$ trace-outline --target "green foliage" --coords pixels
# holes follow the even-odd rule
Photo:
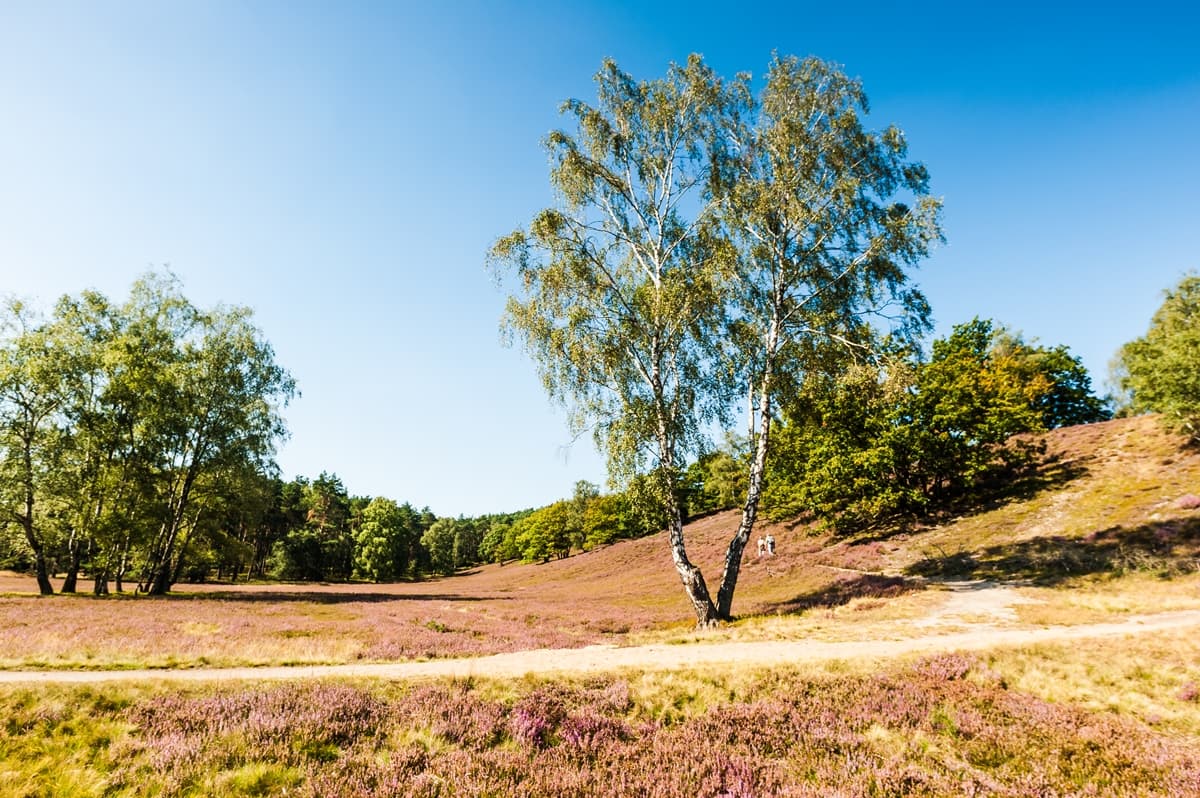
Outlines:
[[[575,99],[564,104],[563,112],[575,122],[576,132],[555,131],[546,140],[552,161],[551,182],[559,191],[565,206],[541,212],[527,228],[500,239],[491,252],[493,263],[511,270],[520,289],[509,298],[503,324],[510,335],[519,336],[534,357],[549,394],[572,409],[573,426],[593,430],[609,457],[611,473],[623,476],[660,466],[670,469],[698,438],[699,423],[716,409],[705,386],[708,338],[693,334],[716,324],[713,289],[722,264],[711,231],[715,218],[702,195],[710,175],[704,145],[714,134],[723,97],[719,81],[696,56],[684,66],[672,66],[664,79],[639,83],[608,60],[596,76],[599,103],[594,107]],[[696,219],[681,215],[684,202],[705,205]]]
[[[383,498],[375,498],[364,508],[362,522],[355,536],[354,569],[356,575],[377,582],[392,580],[405,574],[408,563],[408,527],[404,513],[394,500]]]
[[[677,480],[667,480],[661,473],[637,474],[629,480],[628,488],[622,493],[627,504],[628,522],[636,532],[636,536],[652,534],[668,529],[672,519],[669,502],[674,497],[679,495]]]
[[[459,523],[453,519],[447,517],[436,521],[425,531],[420,542],[428,554],[431,568],[436,573],[448,575],[455,572],[455,541]]]
[[[500,516],[494,516],[488,519],[488,528],[481,539],[478,552],[480,561],[502,563],[511,560],[521,559],[521,553],[517,540],[516,521],[533,511],[527,510],[521,512]]]
[[[574,509],[570,501],[561,501],[534,511],[514,524],[516,541],[524,560],[546,562],[553,558],[562,558],[569,554],[572,538],[578,536],[573,527],[575,520]]]
[[[571,517],[569,527],[570,542],[572,547],[579,549],[584,549],[587,536],[586,524],[588,507],[600,496],[599,486],[585,480],[578,480],[575,485],[570,509]]]
[[[18,526],[11,524],[0,524],[0,570],[27,571],[32,571],[34,567],[33,553]]]
[[[322,472],[317,479],[305,485],[303,496],[306,511],[306,528],[311,531],[319,542],[321,553],[321,562],[319,569],[324,575],[346,580],[352,574],[354,533],[351,528],[351,506],[349,494],[338,475]]]
[[[44,322],[18,301],[9,301],[0,316],[0,331],[9,334],[0,344],[0,524],[19,526],[31,553],[41,593],[53,593],[48,577],[48,559],[57,529],[46,522],[46,501],[52,493],[59,464],[63,459],[67,438],[62,429],[62,414],[70,399],[67,378],[69,355],[52,324]]]
[[[997,475],[1010,474],[1033,462],[1041,449],[1022,434],[1044,430],[1049,422],[1104,418],[1103,403],[1086,391],[1091,381],[1065,347],[1046,349],[1025,344],[1019,336],[997,328],[989,321],[977,319],[955,327],[948,337],[934,342],[928,363],[899,349],[877,364],[852,364],[834,376],[812,377],[789,405],[789,423],[778,433],[765,504],[772,517],[815,516],[840,529],[859,529],[899,516],[918,517],[953,500],[959,500]]]
[[[576,429],[592,428],[609,454],[610,473],[629,486],[634,513],[661,506],[676,568],[702,625],[729,616],[740,556],[756,513],[769,447],[773,406],[828,360],[830,348],[865,347],[873,333],[871,319],[899,320],[898,333],[923,329],[928,309],[922,296],[906,284],[906,271],[940,238],[940,203],[929,196],[927,171],[908,159],[903,135],[894,126],[877,133],[862,126],[867,101],[860,85],[832,65],[814,59],[774,58],[762,92],[755,97],[747,74],[725,83],[694,55],[685,66],[671,65],[664,79],[639,83],[607,61],[597,76],[598,106],[570,100],[563,109],[575,119],[577,132],[551,134],[552,182],[565,202],[496,244],[492,260],[509,266],[518,286],[507,306],[505,325],[533,354],[550,396],[570,406]],[[681,477],[692,485],[683,492],[699,508],[726,506],[744,483],[746,512],[729,549],[717,603],[711,601],[702,574],[688,559],[682,534]],[[754,449],[743,484],[728,458],[706,459],[691,476],[682,474],[685,456],[702,451],[700,431],[711,421],[728,419],[734,395],[752,398]],[[648,475],[652,491],[631,481],[636,474]]]
[[[273,577],[286,580],[324,581],[328,575],[325,553],[321,538],[317,532],[307,527],[301,527],[288,531],[275,547],[270,570]]]
[[[460,517],[456,526],[453,547],[453,559],[456,567],[465,567],[479,562],[479,549],[482,542],[484,524],[468,518]]]
[[[1130,408],[1135,412],[1159,412],[1170,427],[1188,436],[1193,442],[1200,443],[1200,275],[1192,273],[1185,276],[1175,288],[1166,292],[1164,302],[1154,315],[1146,335],[1126,344],[1118,354],[1117,369],[1120,385],[1129,395]]]
[[[682,489],[689,517],[740,506],[745,498],[748,486],[748,461],[747,440],[728,435],[725,445],[721,448],[702,454],[684,470]]]
[[[80,573],[92,577],[97,594],[135,579],[142,590],[162,592],[178,579],[278,577],[297,580],[400,579],[433,569],[447,573],[490,556],[521,557],[509,533],[514,515],[459,519],[448,542],[435,533],[431,551],[421,541],[435,520],[432,513],[383,499],[350,496],[336,474],[282,481],[275,472],[273,449],[285,433],[280,411],[294,393],[294,384],[244,307],[198,308],[185,297],[172,274],[150,274],[134,284],[127,299],[117,303],[92,290],[61,298],[46,319],[15,301],[0,311],[0,566],[33,570],[48,593],[50,572],[67,572],[64,590],[73,592]],[[595,490],[577,496],[569,529],[573,546],[583,546],[582,515]]]
[[[838,378],[812,378],[789,410],[789,422],[777,431],[763,507],[770,516],[783,519],[812,514],[839,528],[864,526],[876,519],[924,506],[924,492],[901,479],[916,429],[906,421],[904,407],[913,377],[907,362],[898,358],[882,369],[864,363],[850,367]]]
[[[1026,379],[1033,379],[1033,375],[1041,375],[1049,384],[1049,388],[1034,400],[1034,408],[1042,412],[1042,424],[1047,430],[1108,420],[1112,417],[1112,411],[1106,398],[1097,397],[1093,392],[1091,379],[1079,357],[1070,355],[1067,346],[1061,345],[1050,349],[1025,345],[1018,339],[1026,354],[1024,366],[1031,375]]]
[[[698,449],[704,424],[728,409],[712,369],[724,307],[716,288],[732,266],[731,253],[717,230],[714,163],[711,157],[730,95],[698,55],[683,65],[671,65],[664,78],[639,83],[608,60],[596,75],[597,105],[571,99],[561,108],[574,124],[574,131],[555,131],[546,139],[552,163],[550,179],[563,203],[538,214],[527,228],[503,237],[491,250],[491,260],[516,279],[503,322],[508,334],[520,338],[535,360],[549,395],[569,408],[573,428],[591,431],[608,458],[610,476],[619,483],[646,472],[669,484],[688,453]],[[688,559],[683,543],[681,511],[673,492],[662,496],[675,564],[702,622],[715,617],[701,573]],[[526,519],[525,536],[541,558],[566,549],[554,532]]]
[[[591,549],[611,543],[617,540],[642,536],[649,532],[635,526],[632,518],[630,504],[625,494],[607,494],[598,496],[589,501],[583,515],[582,524],[583,541],[582,548]]]
[[[252,524],[246,513],[256,501],[241,502],[242,513],[231,513],[229,499],[246,485],[273,470],[274,446],[286,433],[279,410],[294,396],[295,385],[256,326],[248,309],[235,307],[197,308],[182,295],[177,279],[167,273],[147,275],[135,283],[126,302],[116,304],[94,291],[59,300],[50,319],[40,319],[18,303],[9,304],[0,323],[0,512],[23,529],[43,592],[50,592],[45,573],[50,562],[68,571],[64,590],[74,590],[77,572],[86,566],[96,578],[95,591],[106,592],[109,579],[133,572],[147,591],[162,592],[188,568],[189,555],[214,563],[221,558],[214,546],[233,540],[225,523]]]
[[[924,462],[921,467],[927,494],[974,486],[992,467],[998,458],[1010,466],[1025,460],[1026,454],[1018,443],[1004,446],[1014,434],[1042,430],[1042,414],[1036,404],[1052,387],[1044,374],[1031,374],[1022,366],[1026,357],[1025,349],[998,336],[991,322],[977,319],[955,327],[948,338],[934,342],[932,360],[916,370],[915,392],[908,404],[919,443],[915,449]]]
[[[631,489],[618,493],[602,494],[594,483],[583,481],[576,484],[573,497],[541,508],[503,515],[485,516],[475,519],[459,519],[460,540],[463,527],[474,528],[474,535],[480,535],[477,560],[458,561],[459,566],[477,562],[503,562],[517,559],[529,562],[543,562],[568,556],[571,550],[587,550],[622,539],[639,537],[661,531],[665,525],[665,516],[660,497],[655,493],[638,493],[639,489],[646,491],[653,482],[646,477],[634,477]]]
[[[907,142],[898,127],[872,130],[865,125],[868,102],[861,83],[819,58],[775,57],[769,66],[761,94],[753,96],[747,83],[739,81],[737,114],[728,120],[727,158],[720,162],[722,220],[740,255],[737,272],[720,298],[731,307],[726,365],[734,374],[741,397],[749,388],[764,438],[776,399],[794,394],[810,373],[828,371],[830,359],[871,351],[876,324],[894,328],[894,336],[909,338],[928,328],[928,307],[921,293],[908,282],[907,269],[914,268],[940,238],[941,201],[929,195],[929,176],[924,164],[908,161]]]

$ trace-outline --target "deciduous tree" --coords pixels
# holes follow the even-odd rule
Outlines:
[[[1196,443],[1200,443],[1200,275],[1192,273],[1185,276],[1175,288],[1166,292],[1164,301],[1153,317],[1146,335],[1126,344],[1118,354],[1117,363],[1118,378],[1123,389],[1129,393],[1131,409],[1137,412],[1159,412],[1170,427],[1183,433]]]
[[[437,573],[446,575],[453,574],[455,570],[454,551],[455,538],[457,529],[457,520],[450,518],[442,518],[435,521],[424,533],[421,539],[421,543],[428,553],[432,570]]]
[[[574,407],[577,425],[593,424],[616,472],[629,474],[648,464],[656,477],[675,565],[701,625],[729,618],[743,551],[757,513],[777,396],[802,377],[830,345],[862,346],[872,333],[871,320],[894,312],[904,329],[922,327],[925,301],[907,285],[907,271],[940,236],[937,201],[928,196],[926,170],[906,158],[905,140],[897,128],[871,132],[860,122],[867,105],[860,85],[820,60],[775,59],[761,97],[754,97],[747,75],[725,84],[694,55],[684,67],[672,65],[664,79],[638,83],[607,61],[598,76],[598,106],[572,101],[563,106],[576,120],[577,132],[551,134],[552,180],[564,202],[497,244],[492,257],[511,266],[520,287],[507,306],[506,322],[535,356],[550,394]],[[700,432],[711,420],[727,418],[733,395],[752,392],[755,437],[741,524],[731,539],[716,601],[686,552],[677,484],[685,454],[699,451]]]
[[[874,132],[863,124],[869,106],[861,84],[833,65],[814,58],[776,57],[768,68],[762,93],[755,98],[743,82],[739,112],[729,117],[719,170],[722,219],[740,250],[739,270],[721,298],[731,309],[729,364],[735,380],[750,396],[752,452],[741,521],[729,545],[717,601],[718,616],[729,618],[743,552],[755,522],[771,445],[771,426],[780,397],[793,393],[807,373],[822,368],[831,347],[849,347],[869,356],[879,323],[892,327],[894,335],[923,331],[928,310],[924,297],[908,283],[908,273],[940,238],[940,202],[929,195],[928,172],[922,164],[908,160],[906,138],[897,126]]]
[[[377,496],[363,510],[363,519],[355,540],[355,573],[376,582],[392,580],[401,575],[407,564],[407,530],[404,515],[395,501]]]
[[[720,242],[712,237],[715,204],[706,191],[713,179],[710,152],[726,99],[721,83],[698,56],[684,66],[672,65],[663,79],[639,82],[607,60],[596,77],[597,105],[571,99],[561,110],[574,121],[575,131],[554,131],[546,141],[552,161],[551,180],[563,203],[539,213],[528,227],[499,240],[491,252],[492,261],[511,270],[517,285],[505,312],[505,329],[522,340],[535,359],[549,395],[569,406],[575,430],[592,429],[616,477],[647,471],[666,487],[662,492],[673,561],[701,624],[718,617],[701,571],[689,560],[683,538],[681,509],[671,487],[687,453],[696,448],[703,425],[724,406],[710,381],[711,348],[723,306],[716,292],[722,266]]]
[[[65,365],[68,355],[48,324],[38,318],[20,301],[11,301],[3,309],[0,330],[8,334],[0,342],[0,509],[5,524],[14,523],[20,526],[32,554],[39,591],[42,595],[54,593],[49,577],[47,529],[37,501],[44,495],[44,483],[54,475],[56,463],[61,459],[64,440],[62,412],[67,400]]]

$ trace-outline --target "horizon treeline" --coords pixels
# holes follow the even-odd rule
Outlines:
[[[581,480],[572,496],[540,508],[468,517],[437,517],[427,508],[385,497],[353,496],[335,473],[283,480],[274,461],[275,447],[287,432],[280,413],[297,390],[245,307],[198,308],[186,299],[173,275],[152,273],[136,282],[122,303],[91,291],[62,298],[44,319],[16,300],[5,304],[0,325],[0,567],[33,572],[43,592],[53,592],[50,575],[64,574],[63,592],[76,592],[83,577],[97,595],[131,589],[157,595],[181,580],[246,579],[391,581],[452,572],[481,563],[548,560],[667,528],[660,483],[650,475],[635,477],[618,493]],[[781,405],[777,448],[769,463],[762,509],[774,520],[809,520],[839,533],[927,518],[1002,491],[1041,460],[1036,432],[1111,418],[1112,400],[1095,396],[1088,372],[1066,346],[1042,346],[994,322],[976,318],[931,343],[928,354],[909,346],[811,378]],[[675,476],[674,493],[687,518],[740,506],[745,494],[746,439],[726,432],[725,442],[702,453]],[[1122,351],[1123,412],[1154,410],[1146,383],[1175,360],[1149,357],[1141,338]],[[1181,352],[1190,346],[1157,331],[1200,281],[1189,275],[1164,305],[1151,331]]]
[[[51,576],[64,574],[62,592],[77,593],[84,577],[98,596],[114,590],[162,594],[178,581],[207,579],[392,580],[447,573],[480,562],[551,559],[577,549],[656,532],[661,525],[651,496],[637,486],[621,494],[603,495],[595,484],[580,482],[572,499],[542,508],[474,517],[438,518],[428,509],[382,497],[353,497],[335,474],[281,480],[275,460],[276,446],[288,435],[281,411],[296,394],[296,385],[244,307],[198,308],[183,295],[180,282],[171,272],[151,272],[134,283],[127,298],[117,302],[95,290],[61,297],[47,315],[13,298],[0,307],[0,566],[34,573],[41,593],[52,593]]]

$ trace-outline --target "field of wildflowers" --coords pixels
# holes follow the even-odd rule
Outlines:
[[[161,684],[0,688],[0,798],[227,796],[655,796],[1200,796],[1200,640],[1187,631],[940,656],[871,671],[865,663],[835,663],[806,669],[652,672],[551,680],[492,681],[231,683],[176,688]],[[0,574],[0,667],[90,668],[315,663],[455,656],[624,641],[900,635],[906,620],[938,606],[943,596],[926,579],[1025,579],[1019,623],[1071,623],[1200,605],[1199,454],[1179,449],[1142,418],[1059,431],[1048,447],[1073,474],[1069,481],[934,527],[834,542],[803,527],[775,527],[779,557],[747,559],[735,609],[747,618],[711,635],[694,633],[664,541],[655,536],[545,564],[492,566],[450,579],[399,585],[195,585],[167,598],[30,597],[28,578]],[[689,526],[689,550],[708,573],[717,567],[736,518],[720,513]]]
[[[544,564],[491,566],[451,578],[400,584],[181,584],[170,597],[35,596],[33,579],[16,575],[0,576],[0,668],[118,668],[309,664],[467,656],[544,648],[567,648],[602,643],[620,643],[633,636],[692,627],[693,622],[663,538],[658,534]],[[781,543],[778,557],[749,558],[744,566],[735,609],[752,616],[842,605],[859,597],[896,595],[921,586],[911,579],[862,580],[832,568],[813,567],[824,554],[823,539],[805,537],[804,532],[774,528]],[[723,513],[700,520],[688,527],[697,560],[712,572],[720,566],[727,537],[737,525],[736,513]]]
[[[1004,675],[984,660],[950,653],[875,673],[806,673],[790,670],[735,675],[697,674],[670,677],[632,674],[575,681],[523,681],[515,684],[444,682],[418,685],[322,683],[200,688],[178,691],[127,689],[117,695],[90,690],[10,691],[2,696],[6,711],[0,746],[0,795],[181,796],[185,795],[396,796],[770,796],[1192,796],[1200,794],[1200,759],[1196,729],[1167,735],[1136,719],[1049,701],[1009,687]],[[1172,699],[1197,718],[1200,707],[1184,690]],[[91,730],[83,747],[71,743],[84,726]]]
[[[687,637],[692,618],[661,534],[612,545],[545,564],[488,566],[451,578],[404,584],[183,584],[168,598],[36,596],[32,577],[0,574],[0,668],[108,668],[315,664],[462,656]],[[830,635],[837,638],[903,634],[895,622],[928,611],[940,598],[924,588],[940,579],[1020,580],[1041,604],[1023,612],[1032,623],[1100,620],[1113,613],[1200,606],[1200,511],[1191,500],[1200,489],[1200,453],[1162,432],[1151,418],[1135,418],[1058,430],[1048,436],[1045,486],[1026,495],[926,529],[895,530],[850,540],[834,540],[806,525],[765,527],[779,540],[777,557],[746,556],[733,609],[745,620],[721,633],[738,637]],[[737,526],[736,512],[702,518],[686,527],[690,555],[710,576],[719,573],[727,540]],[[1123,594],[1121,601],[1078,606],[1082,587],[1090,596]],[[1148,576],[1158,580],[1144,606],[1135,607],[1135,595],[1146,593]]]

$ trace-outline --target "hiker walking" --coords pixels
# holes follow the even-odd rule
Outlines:
[[[767,534],[765,541],[767,552],[771,557],[775,556],[776,550],[776,542],[774,536],[771,534]],[[760,537],[760,544],[762,541]]]

